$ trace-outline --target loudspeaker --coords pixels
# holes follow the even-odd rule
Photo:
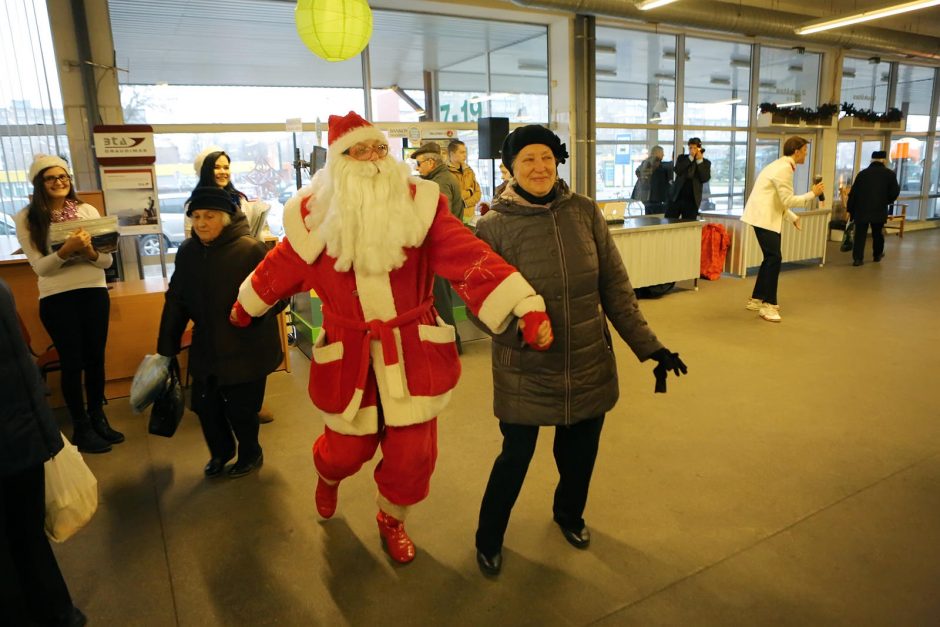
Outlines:
[[[499,159],[501,155],[500,151],[503,143],[506,137],[509,133],[509,119],[505,117],[481,117],[478,121],[478,140],[479,158],[484,159]]]

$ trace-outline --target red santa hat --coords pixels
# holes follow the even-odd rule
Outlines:
[[[376,128],[369,122],[353,111],[350,111],[347,115],[343,116],[330,115],[328,123],[328,135],[329,157],[334,158],[343,153],[356,144],[374,140],[384,143],[388,141],[383,132]]]

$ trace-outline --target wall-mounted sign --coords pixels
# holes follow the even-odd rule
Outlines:
[[[99,125],[94,128],[94,144],[96,157],[100,165],[128,165],[151,164],[155,162],[156,154],[152,128],[148,125]]]

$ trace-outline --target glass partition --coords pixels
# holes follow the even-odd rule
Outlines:
[[[596,28],[596,119],[598,123],[640,124],[659,124],[670,125],[675,123],[676,73],[676,36],[601,27]]]
[[[749,95],[750,81],[751,46],[746,44],[688,37],[686,41],[686,51],[684,97],[684,124],[690,126],[747,126],[749,121],[750,99]]]
[[[799,106],[813,108],[818,107],[818,91],[820,63],[821,54],[801,51],[791,48],[776,48],[768,46],[760,46],[759,91],[758,103],[768,102],[783,106]]]
[[[841,101],[853,104],[856,108],[884,112],[888,107],[888,96],[890,73],[890,64],[886,62],[872,62],[868,60],[846,57],[843,62],[841,89]]]

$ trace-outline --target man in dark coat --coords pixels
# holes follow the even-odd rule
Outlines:
[[[671,203],[664,214],[668,218],[696,219],[702,200],[703,185],[709,181],[711,164],[709,160],[705,159],[701,139],[694,137],[688,140],[688,154],[681,154],[676,159],[674,168],[675,174],[675,180],[671,192]]]
[[[863,259],[868,227],[871,225],[874,261],[879,263],[884,253],[884,241],[883,228],[888,216],[887,206],[896,200],[901,189],[894,172],[886,167],[886,151],[873,151],[871,164],[857,175],[848,197],[847,209],[855,224],[855,237],[853,251],[853,266],[863,265]]]
[[[459,219],[463,220],[464,203],[459,182],[445,163],[440,146],[434,142],[427,142],[419,147],[411,156],[416,162],[419,175],[424,179],[432,181],[438,184],[440,191],[448,201],[450,212]],[[433,295],[435,307],[441,317],[447,324],[456,328],[453,312],[453,302],[452,289],[448,281],[436,275],[433,288]],[[456,339],[458,353],[462,353],[462,344],[458,333]]]
[[[44,531],[45,507],[45,463],[63,448],[62,437],[45,397],[46,391],[35,363],[32,359],[18,323],[13,296],[7,284],[0,279],[0,571],[3,575],[0,587],[0,625],[85,625],[85,617],[72,603],[70,595]]]

